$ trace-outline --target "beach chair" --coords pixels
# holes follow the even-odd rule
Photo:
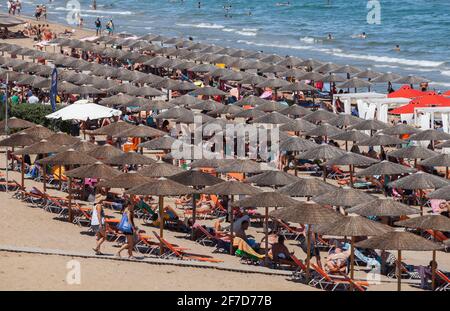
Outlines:
[[[301,278],[301,280],[304,276],[305,271],[306,273],[307,268],[305,264],[299,259],[294,255],[292,253],[290,257],[295,265],[294,267],[295,269],[292,274],[293,279],[297,279]]]
[[[242,239],[238,237],[234,237],[233,240],[233,245],[236,249],[235,251],[235,255],[241,258],[240,261],[244,263],[249,264],[259,265],[261,262],[265,257],[265,255],[260,254],[255,251],[250,245]]]
[[[220,241],[225,242],[225,243],[230,241],[226,241],[226,236],[220,235],[217,234],[213,235],[201,225],[194,225],[193,229],[199,230],[202,234],[199,238],[196,239],[196,241],[204,246],[212,245],[210,246],[218,245]]]
[[[15,197],[23,201],[31,204],[34,206],[42,206],[45,202],[46,198],[45,197],[41,191],[35,187],[33,187],[30,192],[20,189],[16,192]]]
[[[158,240],[164,247],[167,251],[160,257],[165,258],[169,258],[174,256],[179,259],[193,260],[198,261],[216,263],[224,262],[222,260],[213,258],[207,257],[200,255],[186,253],[181,249],[177,248],[163,238],[161,238],[154,230],[153,233]]]
[[[401,278],[404,279],[409,279],[416,280],[420,279],[420,275],[418,271],[409,271],[405,266],[403,262],[400,263],[401,271]],[[396,259],[395,265],[387,274],[388,277],[390,278],[397,279],[397,266],[398,262]]]
[[[330,169],[330,171],[327,177],[330,179],[341,180],[345,179],[349,179],[350,175],[350,174],[341,170],[338,166],[334,165],[332,165]]]
[[[440,270],[436,269],[436,276],[440,279],[442,284],[441,284],[434,290],[439,291],[449,291],[450,289],[450,278]]]
[[[336,276],[331,276],[325,271],[317,265],[311,262],[311,265],[315,272],[309,284],[313,286],[318,287],[323,290],[328,290],[335,291],[339,289],[348,290],[350,286],[359,291],[365,291],[368,286],[368,282],[362,281],[357,281],[350,279],[346,274],[340,274],[340,277]]]
[[[293,240],[298,240],[301,235],[302,235],[304,230],[301,228],[292,227],[282,221],[282,220],[271,217],[271,218],[281,229],[280,234],[282,234],[286,239],[293,238]]]

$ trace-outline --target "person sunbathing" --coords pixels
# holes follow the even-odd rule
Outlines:
[[[277,242],[273,244],[271,249],[269,252],[269,254],[272,258],[275,264],[281,261],[285,263],[292,261],[291,256],[294,252],[290,252],[286,245],[284,244],[285,240],[284,236],[279,234]]]
[[[330,273],[334,273],[345,272],[347,265],[347,261],[350,255],[350,248],[345,251],[339,247],[336,247],[333,253],[329,254],[325,263],[325,267],[328,272]]]

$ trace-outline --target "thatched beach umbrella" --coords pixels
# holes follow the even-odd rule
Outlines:
[[[409,139],[413,141],[431,141],[432,150],[434,147],[434,142],[438,140],[450,140],[450,134],[446,133],[447,132],[442,132],[432,129],[428,129],[415,134],[410,137]]]
[[[149,182],[136,187],[130,189],[125,192],[127,194],[148,196],[149,195],[157,195],[159,198],[159,211],[160,233],[160,237],[163,238],[164,230],[164,196],[178,196],[183,195],[192,194],[196,191],[188,187],[173,181],[163,178],[161,178],[156,181]],[[160,254],[162,254],[164,246],[161,242],[160,247]]]
[[[190,93],[191,95],[196,96],[224,96],[228,95],[228,94],[214,87],[206,86],[202,88],[199,88]]]
[[[424,190],[429,189],[436,189],[444,187],[450,185],[449,181],[440,177],[420,171],[410,175],[399,179],[388,184],[389,187],[394,188],[398,188],[408,190],[418,190],[420,195]],[[421,213],[423,216],[423,205],[421,202],[420,207]]]
[[[310,131],[311,131],[316,128],[316,125],[305,120],[301,119],[297,119],[295,120],[291,120],[291,121],[280,126],[280,130],[290,132],[288,131],[296,132],[300,132],[304,133]]]
[[[367,130],[374,131],[388,128],[390,126],[389,125],[381,121],[372,119],[370,120],[364,120],[352,126],[351,125],[351,129],[362,130]]]
[[[298,155],[297,158],[302,159],[317,160],[321,160],[324,162],[327,160],[335,158],[345,154],[345,151],[333,146],[327,144],[323,144],[318,146]],[[327,173],[326,165],[323,162],[323,180],[326,181]]]
[[[353,186],[353,182],[354,166],[368,166],[375,163],[379,162],[378,160],[351,152],[347,152],[341,156],[331,159],[324,164],[329,166],[336,165],[349,165],[350,179],[350,184],[352,188]]]
[[[409,125],[402,123],[399,124],[393,127],[389,127],[382,130],[381,133],[387,135],[403,135],[407,134],[408,135],[417,133],[421,130],[419,130]]]
[[[293,206],[284,207],[280,209],[271,212],[270,215],[275,218],[290,222],[307,225],[306,241],[307,245],[306,270],[306,282],[309,282],[310,276],[311,241],[311,226],[328,224],[333,222],[342,216],[330,209],[326,208],[314,203],[304,203],[299,203]]]
[[[119,122],[115,122],[103,127],[101,127],[89,133],[91,135],[103,135],[112,136],[120,133],[124,131],[135,127],[135,126],[129,123],[122,121],[117,121]]]
[[[430,199],[436,199],[450,201],[450,186],[446,186],[427,194],[427,197]]]
[[[163,177],[169,177],[182,172],[185,171],[181,168],[168,163],[162,162],[157,162],[155,163],[147,166],[138,170],[138,173],[146,177],[156,178]]]
[[[276,187],[285,186],[293,183],[299,180],[298,178],[292,175],[285,172],[279,171],[268,171],[253,176],[245,179],[243,183],[249,183],[254,184],[258,186],[272,186]]]
[[[233,115],[235,119],[236,118],[249,118],[254,119],[259,118],[265,115],[266,115],[266,113],[262,111],[254,109],[245,109]]]
[[[309,140],[303,139],[299,137],[294,136],[286,139],[281,142],[279,147],[281,151],[299,152],[303,152],[309,150],[309,149],[318,147],[319,145]]]
[[[161,137],[159,137],[143,143],[142,143],[137,146],[151,150],[170,150],[178,140],[167,135]]]
[[[293,104],[295,105],[292,105],[279,111],[282,114],[289,116],[295,116],[302,117],[310,113],[311,111],[301,106],[297,105]]]
[[[324,123],[309,131],[304,134],[307,136],[318,136],[316,137],[323,136],[325,141],[326,143],[328,139],[328,137],[333,136],[340,134],[342,134],[344,131],[334,126],[328,124],[328,123]]]
[[[8,129],[20,129],[32,127],[36,126],[36,124],[32,122],[31,122],[21,119],[14,117],[10,117],[12,118],[8,118],[7,121],[5,120],[0,121],[0,129],[5,129],[6,125]]]
[[[384,199],[376,198],[375,200],[364,202],[348,209],[347,210],[348,213],[354,213],[363,216],[367,217],[372,216],[387,216],[392,217],[408,215],[417,214],[418,210],[415,209],[404,204],[389,198]]]
[[[416,168],[417,164],[417,159],[426,159],[431,158],[439,154],[429,149],[418,146],[408,146],[410,147],[403,148],[387,153],[387,156],[392,157],[406,159],[414,159],[414,165]]]
[[[283,187],[278,190],[280,193],[288,195],[292,197],[306,197],[308,202],[311,197],[313,197],[328,192],[333,191],[338,188],[330,184],[324,182],[315,178],[299,178],[299,180],[289,185]]]
[[[104,162],[111,165],[116,165],[124,167],[127,165],[150,165],[156,163],[156,161],[148,157],[138,153],[134,152],[127,152],[108,158],[105,159]]]
[[[401,292],[401,276],[402,272],[401,261],[401,250],[418,251],[432,251],[435,255],[435,251],[443,248],[442,245],[432,242],[414,234],[407,232],[400,232],[392,231],[355,244],[357,247],[373,249],[390,250],[398,250],[397,261],[397,290]],[[433,266],[435,266],[434,259],[433,260]]]
[[[283,124],[288,123],[292,121],[292,119],[275,111],[272,112],[267,114],[263,116],[253,120],[252,123],[269,124]]]
[[[49,137],[54,134],[56,133],[47,128],[41,125],[35,125],[37,126],[29,127],[26,129],[21,131],[20,133],[25,133],[30,135],[34,137],[38,140],[50,138]]]
[[[263,171],[261,164],[249,159],[246,160],[242,159],[236,159],[232,161],[229,161],[232,163],[225,163],[224,165],[217,168],[216,171],[220,173],[241,173],[246,174],[259,173]]]
[[[286,108],[287,107],[286,105],[279,102],[272,101],[268,101],[255,107],[254,109],[259,110],[264,112],[268,112],[279,111]]]
[[[118,175],[111,178],[100,181],[97,185],[98,187],[111,188],[118,188],[129,189],[152,181],[153,180],[149,177],[144,176],[138,173],[133,171],[134,172],[129,172]]]
[[[372,221],[366,218],[358,216],[348,216],[337,219],[338,220],[326,225],[319,226],[318,228],[314,228],[313,230],[321,234],[327,234],[327,235],[351,237],[350,271],[350,278],[354,280],[354,257],[355,237],[362,236],[377,236],[394,230],[390,227],[377,222]]]
[[[47,138],[48,141],[54,144],[59,145],[72,145],[80,141],[77,137],[72,136],[62,132],[58,132]]]
[[[317,110],[303,117],[302,119],[308,121],[312,123],[324,122],[328,122],[330,120],[335,118],[336,116],[337,115],[333,113],[326,110],[320,109]]]
[[[368,139],[357,143],[358,146],[381,146],[398,145],[405,144],[406,142],[394,136],[377,134],[379,135],[375,135]]]
[[[342,128],[346,128],[350,126],[355,125],[364,120],[360,118],[349,114],[339,114],[338,116],[334,118],[327,121],[328,124],[338,127]]]
[[[371,80],[371,82],[375,83],[379,83],[392,82],[397,79],[401,78],[401,76],[397,74],[391,72],[387,72],[381,74],[377,77]]]
[[[381,162],[371,165],[369,168],[356,172],[356,176],[363,176],[386,175],[399,175],[411,173],[415,172],[416,170],[412,168],[409,168],[403,165],[398,164],[388,161],[381,161]]]
[[[46,165],[59,165],[59,177],[60,183],[59,188],[61,189],[62,176],[61,175],[61,167],[64,165],[70,166],[77,165],[88,165],[96,163],[97,161],[96,159],[84,153],[79,152],[72,149],[68,149],[68,150],[58,153],[49,157],[47,157],[37,161],[39,164]],[[73,220],[73,216],[71,206],[71,178],[69,178],[69,205],[68,203],[69,221],[72,222]]]
[[[348,131],[335,135],[331,136],[330,139],[335,140],[345,141],[345,148],[347,152],[348,150],[348,141],[352,141],[353,143],[354,144],[358,142],[364,141],[371,138],[371,137],[357,130],[348,130]]]
[[[124,130],[124,131],[117,134],[113,135],[113,137],[136,137],[140,138],[155,137],[160,137],[165,135],[168,133],[153,128],[142,124],[139,124],[141,125],[131,127],[131,128]]]
[[[265,226],[264,230],[265,232],[265,254],[266,264],[268,261],[268,226],[269,208],[275,208],[293,206],[299,203],[298,201],[277,192],[261,192],[263,193],[256,194],[233,203],[235,207],[236,206],[243,208],[250,208],[265,207],[265,220],[264,218]]]
[[[268,100],[252,95],[245,97],[234,103],[234,105],[243,106],[259,106],[268,102]]]
[[[359,190],[347,187],[340,187],[336,189],[336,190],[322,194],[318,196],[312,198],[313,201],[320,204],[341,207],[351,207],[360,204],[364,202],[373,201],[375,197],[364,192]]]
[[[124,152],[120,149],[113,146],[109,144],[104,144],[106,145],[98,146],[94,149],[88,152],[87,155],[88,155],[95,158],[99,160],[103,160],[110,159],[114,157],[122,155]]]

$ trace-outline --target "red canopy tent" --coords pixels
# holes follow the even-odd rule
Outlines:
[[[410,114],[414,113],[415,108],[438,107],[450,107],[450,98],[440,95],[435,94],[434,92],[431,92],[426,95],[417,98],[412,100],[409,104],[399,107],[389,112],[392,114]]]
[[[398,89],[398,90],[388,94],[388,98],[415,98],[426,95],[426,93],[416,89],[411,88],[409,85],[403,85],[403,86]]]
[[[442,95],[446,96],[450,96],[450,90],[447,91]]]

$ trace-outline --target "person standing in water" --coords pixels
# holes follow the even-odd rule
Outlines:
[[[113,35],[114,33],[114,31],[115,27],[113,22],[111,18],[106,25],[106,28],[108,32],[108,35]]]
[[[92,5],[92,9],[95,10],[97,9],[97,5],[96,0],[93,0]]]
[[[96,32],[96,36],[97,36],[101,35],[101,31],[102,25],[101,21],[99,17],[98,16],[95,22]]]
[[[201,8],[201,1],[198,1],[198,8]]]

